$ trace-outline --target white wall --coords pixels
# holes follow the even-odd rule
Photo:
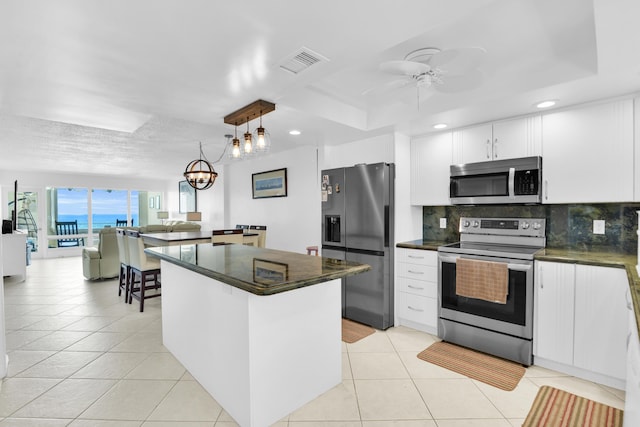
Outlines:
[[[302,253],[306,253],[307,246],[320,244],[320,194],[318,178],[318,155],[316,147],[302,147],[296,149],[238,162],[225,166],[224,171],[225,176],[224,219],[224,228],[234,228],[236,224],[267,225],[266,248]],[[288,193],[287,197],[252,199],[252,174],[287,167],[287,181]],[[202,213],[216,223],[220,222],[220,210],[219,206],[211,205],[211,211]]]
[[[394,133],[380,136],[350,143],[332,146],[325,146],[324,151],[321,157],[320,170],[352,166],[356,164],[363,163],[367,164],[384,162],[391,163],[395,163],[394,142]]]

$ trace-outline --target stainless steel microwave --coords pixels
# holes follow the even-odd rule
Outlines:
[[[542,202],[542,158],[538,156],[500,160],[454,165],[450,166],[450,198],[452,204],[534,204]]]

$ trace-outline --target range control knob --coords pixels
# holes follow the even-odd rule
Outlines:
[[[534,230],[539,230],[541,228],[541,224],[538,222],[534,222],[533,225]]]
[[[480,224],[479,221],[475,220],[473,222],[473,227],[475,228],[479,227]]]
[[[466,220],[462,222],[464,223],[461,225],[465,228],[469,227],[470,223],[468,220]]]
[[[525,222],[522,223],[521,228],[525,230],[529,229],[530,225],[529,223],[525,221]]]

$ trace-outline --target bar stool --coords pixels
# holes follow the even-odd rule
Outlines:
[[[312,252],[314,252],[316,257],[317,255],[318,257],[318,246],[308,246],[307,248],[306,246],[307,255],[311,255]]]
[[[142,239],[139,235],[139,232],[127,230],[126,235],[129,247],[130,265],[131,270],[130,279],[129,303],[135,298],[140,301],[140,312],[144,312],[144,303],[145,299],[162,296],[160,292],[156,292],[148,295],[146,291],[154,289],[157,291],[161,287],[160,276],[160,262],[158,259],[147,257],[144,251],[144,244]],[[136,276],[139,276],[139,284],[136,288]]]
[[[120,264],[119,281],[119,288],[118,295],[121,296],[123,289],[125,292],[125,303],[128,301],[129,293],[130,270],[129,249],[125,234],[125,230],[121,229],[116,229],[116,239],[118,250]]]

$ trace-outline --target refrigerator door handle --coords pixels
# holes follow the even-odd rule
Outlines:
[[[388,247],[389,245],[389,205],[385,205],[384,208],[384,247]]]

